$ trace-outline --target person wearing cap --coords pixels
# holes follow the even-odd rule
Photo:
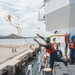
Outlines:
[[[71,64],[74,64],[75,60],[75,36],[73,35],[69,38],[71,39],[69,44],[70,54]]]
[[[43,44],[38,41],[39,40],[34,39],[34,41],[35,41],[41,46],[45,47],[46,51],[46,52],[50,54],[50,68],[53,69],[54,63],[55,61],[64,62],[65,66],[67,66],[67,62],[57,57],[57,53],[55,49],[54,50],[54,46],[50,41],[50,37],[47,37],[46,39],[38,34],[36,35],[38,36],[45,41],[46,44]]]

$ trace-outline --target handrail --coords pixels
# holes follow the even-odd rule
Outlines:
[[[38,54],[38,65],[36,67],[35,73],[34,73],[35,75],[37,71],[37,75],[41,75],[40,74],[43,68],[41,68],[45,65],[42,64],[44,63],[43,60],[40,59],[43,59],[45,53],[43,48]],[[32,72],[33,69],[32,69],[34,65],[36,62],[34,62],[30,65],[28,65],[28,70],[26,74],[27,75],[32,75],[33,73],[32,74],[33,70]],[[48,62],[46,65],[47,67]],[[30,66],[30,67],[29,68],[29,66]]]
[[[37,71],[37,75],[39,75],[40,74],[43,61],[43,60],[40,59],[43,58],[44,55],[43,50],[45,49],[43,49],[39,52],[38,57],[38,65],[36,66],[35,75]],[[34,69],[32,69],[34,65],[36,62],[34,62],[30,65],[28,65],[28,69],[26,75],[32,75],[32,70]],[[42,54],[42,55],[41,56],[41,54]]]

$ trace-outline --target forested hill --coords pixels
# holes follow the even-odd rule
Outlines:
[[[11,34],[6,36],[1,35],[0,38],[1,39],[20,39],[25,37],[21,36],[15,34]]]

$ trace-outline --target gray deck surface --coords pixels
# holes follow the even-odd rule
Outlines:
[[[65,67],[63,63],[56,62],[61,66],[55,67],[54,71],[54,75],[75,75],[75,65],[70,65],[69,63],[67,67]]]
[[[61,65],[59,66],[54,67],[53,71],[53,75],[75,75],[75,65],[68,65],[66,68],[63,63],[56,62]],[[43,71],[40,71],[42,72],[38,75],[43,75]]]

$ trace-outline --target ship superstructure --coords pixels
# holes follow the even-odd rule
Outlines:
[[[42,17],[43,18],[39,17],[39,20],[45,21],[46,29],[48,31],[52,33],[55,33],[53,32],[57,31],[62,34],[63,33],[67,33],[74,34],[75,26],[75,0],[44,0],[44,5],[43,5],[45,13]],[[41,16],[43,14],[39,12]]]
[[[44,0],[44,3],[42,7],[40,8],[38,20],[40,21],[44,21],[44,22],[46,26],[46,31],[49,31],[50,33],[59,35],[62,34],[67,34],[65,33],[72,35],[74,35],[75,34],[74,29],[75,31],[75,0]],[[75,65],[68,64],[68,65],[66,68],[62,63],[56,62],[54,68],[54,70],[53,75],[75,75],[75,69],[74,71]],[[59,36],[57,36],[58,42],[61,41],[59,42],[64,44],[60,46],[63,48],[60,48],[64,56],[65,44],[63,41],[65,41],[65,39],[61,38],[61,40]],[[41,12],[43,8],[44,10],[44,14],[42,13]]]

